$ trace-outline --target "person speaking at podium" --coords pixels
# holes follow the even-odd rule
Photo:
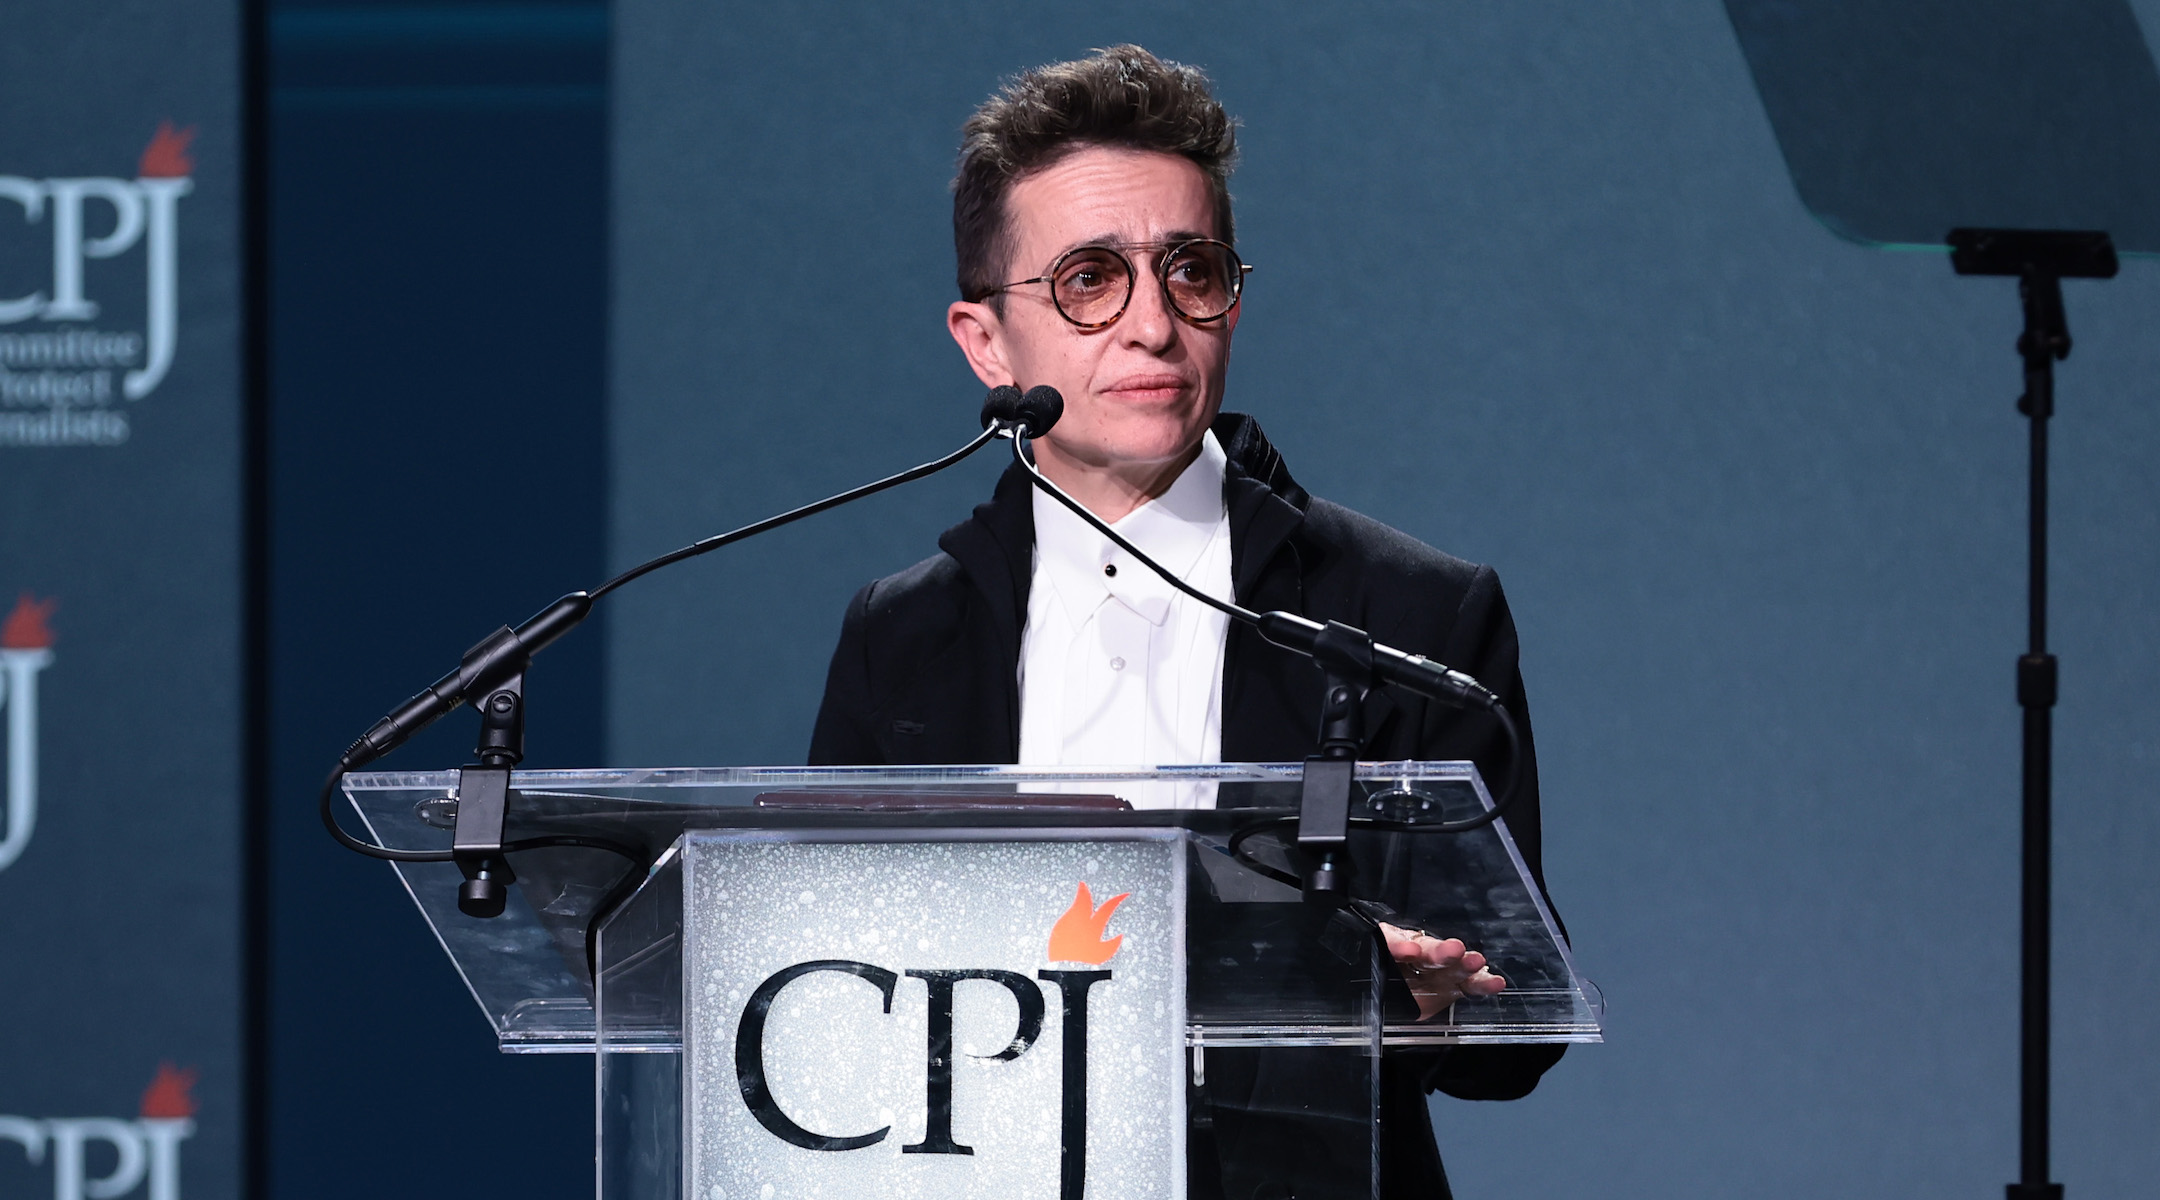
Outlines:
[[[1065,399],[1063,417],[1033,445],[1041,472],[1143,551],[1213,597],[1357,625],[1381,641],[1470,672],[1516,716],[1524,759],[1507,823],[1542,889],[1537,779],[1514,626],[1496,575],[1303,490],[1252,417],[1221,410],[1246,273],[1236,248],[1229,186],[1237,130],[1201,72],[1128,45],[1022,73],[966,120],[953,190],[959,300],[947,310],[948,330],[985,386],[1054,386]],[[1314,751],[1322,694],[1314,664],[1171,588],[1011,467],[972,515],[940,536],[940,554],[859,590],[845,614],[808,756],[813,765],[973,763],[1137,764],[1299,760]],[[1471,1100],[1521,1097],[1560,1056],[1561,1046],[1497,1046],[1387,1054],[1383,1063],[1384,1189],[1389,1196],[1446,1196],[1447,1185],[1423,1102],[1430,1089]],[[1493,718],[1378,689],[1366,699],[1364,759],[1474,760],[1489,779],[1506,767],[1506,746]],[[1389,946],[1426,1015],[1505,986],[1462,942],[1389,928]]]

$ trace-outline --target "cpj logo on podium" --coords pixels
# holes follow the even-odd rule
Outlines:
[[[686,1015],[686,1194],[700,1200],[860,1194],[899,1200],[990,1200],[994,1198],[1173,1200],[1184,1192],[1183,852],[1175,840],[1002,842],[727,843],[692,837],[685,864],[684,974],[693,1001]]]

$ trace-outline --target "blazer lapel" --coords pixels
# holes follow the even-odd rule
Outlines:
[[[978,681],[986,713],[981,752],[966,761],[1017,762],[1019,745],[1018,660],[1032,574],[1033,526],[1031,485],[1025,473],[1013,465],[1002,474],[990,500],[977,507],[969,519],[945,531],[938,545],[960,565],[976,592],[987,618],[987,628],[974,633],[987,644],[981,657],[992,676]]]
[[[1281,458],[1250,417],[1224,413],[1213,427],[1230,460],[1224,488],[1232,533],[1234,594],[1241,605],[1256,612],[1283,610],[1321,621],[1332,615],[1310,612],[1305,581],[1307,567],[1297,539],[1311,498],[1289,475]],[[1304,757],[1316,749],[1323,678],[1311,660],[1268,642],[1250,627],[1234,623],[1228,634],[1224,664],[1223,757],[1226,761],[1281,761]],[[1364,700],[1366,747],[1378,746],[1399,708],[1386,689],[1373,689]]]
[[[1225,761],[1277,761],[1295,756],[1285,750],[1313,745],[1318,726],[1320,677],[1303,657],[1267,641],[1250,627],[1233,621],[1227,633],[1224,660],[1221,755]],[[1293,537],[1305,521],[1302,509],[1245,469],[1257,456],[1263,469],[1270,461],[1283,480],[1280,463],[1254,427],[1232,442],[1245,452],[1230,462],[1225,481],[1226,504],[1231,528],[1233,588],[1237,602],[1252,611],[1304,611],[1302,564]],[[1254,455],[1254,442],[1266,454]]]

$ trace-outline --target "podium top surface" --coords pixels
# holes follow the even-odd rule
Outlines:
[[[933,765],[877,767],[811,767],[777,766],[521,770],[513,773],[514,786],[521,791],[568,789],[673,802],[718,805],[749,802],[745,790],[820,786],[915,788],[943,784],[994,787],[1061,784],[1218,783],[1289,789],[1265,794],[1293,808],[1304,767],[1302,762],[1032,767],[1008,765]],[[1484,791],[1475,766],[1466,762],[1395,761],[1357,763],[1356,779],[1463,785]],[[346,792],[455,791],[457,769],[426,772],[359,772],[346,776]]]
[[[457,911],[458,868],[450,863],[398,863],[396,871],[486,1015],[505,1051],[589,1051],[594,1039],[590,946],[600,919],[645,882],[650,866],[689,831],[731,830],[766,839],[861,837],[1069,838],[1136,827],[1186,830],[1207,870],[1276,903],[1297,900],[1297,892],[1239,866],[1229,841],[1258,826],[1285,831],[1300,801],[1303,763],[1033,768],[999,764],[873,768],[743,767],[518,771],[512,775],[505,840],[568,835],[586,844],[517,852],[511,860],[518,877],[503,916],[482,921]],[[1503,819],[1470,834],[1408,834],[1444,885],[1420,892],[1428,912],[1405,915],[1493,945],[1519,941],[1551,990],[1573,1017],[1549,1029],[1508,1031],[1506,1012],[1487,1040],[1597,1040],[1596,1020],[1549,907],[1531,879]],[[1461,762],[1365,762],[1356,765],[1352,812],[1398,830],[1478,814],[1494,804],[1474,766]],[[346,796],[378,843],[402,849],[447,849],[455,826],[459,773],[448,771],[354,773],[345,779]]]

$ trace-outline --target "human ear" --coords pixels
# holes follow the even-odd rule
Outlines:
[[[973,302],[955,302],[948,308],[948,330],[982,383],[989,388],[1017,383],[1005,354],[1002,340],[1002,323],[995,311],[988,304]]]

